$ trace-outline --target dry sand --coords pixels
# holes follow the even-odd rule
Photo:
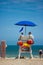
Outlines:
[[[0,58],[0,65],[43,65],[43,57],[42,59],[38,58],[28,59],[13,59],[15,58],[11,59],[13,58],[8,58],[4,59]]]

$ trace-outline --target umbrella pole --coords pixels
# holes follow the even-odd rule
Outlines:
[[[26,25],[25,27],[25,36],[26,34]]]

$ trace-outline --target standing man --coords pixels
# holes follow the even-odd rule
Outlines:
[[[34,37],[30,31],[28,34],[27,40],[28,38],[28,44],[32,45],[34,42]],[[30,58],[33,58],[31,46],[30,49]]]

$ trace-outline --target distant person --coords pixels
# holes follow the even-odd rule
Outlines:
[[[0,57],[1,55],[1,44],[0,46]]]
[[[1,43],[1,57],[4,58],[5,58],[6,53],[6,49],[7,45],[6,46],[6,41],[2,40]]]
[[[39,52],[39,56],[41,59],[43,52],[40,48]]]

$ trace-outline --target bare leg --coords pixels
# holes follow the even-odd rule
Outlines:
[[[32,51],[31,47],[30,50],[30,58],[33,58]]]

